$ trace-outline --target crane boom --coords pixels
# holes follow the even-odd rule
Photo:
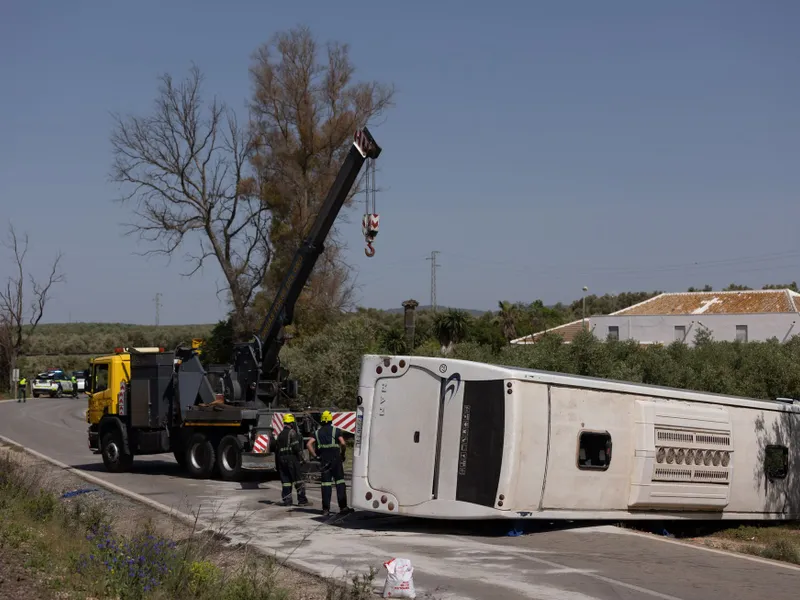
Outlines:
[[[376,159],[382,151],[368,130],[364,128],[355,132],[353,143],[336,178],[325,199],[308,234],[296,253],[259,330],[252,341],[235,344],[234,350],[234,363],[225,375],[226,401],[262,404],[266,407],[273,405],[281,393],[293,398],[297,393],[297,382],[286,379],[287,372],[280,367],[279,354],[285,340],[284,328],[293,322],[295,305],[312,272],[318,258],[324,250],[324,243],[366,159]]]

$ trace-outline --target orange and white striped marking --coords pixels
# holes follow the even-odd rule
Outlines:
[[[269,439],[268,435],[260,434],[256,439],[253,445],[254,452],[259,453],[265,453],[269,448]]]
[[[355,434],[356,418],[356,414],[354,411],[332,412],[333,421],[333,425],[338,428],[353,434]],[[284,413],[275,413],[272,420],[272,425],[273,429],[276,433],[281,431],[283,428],[283,419]]]

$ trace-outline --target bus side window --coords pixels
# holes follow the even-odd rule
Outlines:
[[[611,435],[607,432],[600,432],[582,431],[579,436],[577,467],[582,470],[600,470],[604,471],[608,469],[611,461],[611,450],[612,446]]]

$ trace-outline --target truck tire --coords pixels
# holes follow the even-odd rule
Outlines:
[[[124,451],[122,436],[119,430],[115,428],[104,433],[101,439],[100,449],[105,467],[109,472],[116,473],[126,472],[130,470],[133,462],[133,455]]]
[[[216,453],[214,445],[210,439],[203,433],[193,433],[185,447],[185,459],[186,463],[185,468],[192,477],[198,479],[207,479],[211,477],[216,466]]]
[[[238,481],[242,475],[242,458],[243,446],[237,435],[227,435],[222,438],[217,449],[217,468],[221,478],[226,481]]]
[[[176,461],[180,467],[185,468],[186,464],[187,464],[186,459],[186,452],[183,450],[174,450],[173,454]]]

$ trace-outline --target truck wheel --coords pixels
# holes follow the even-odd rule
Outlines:
[[[186,464],[187,464],[186,459],[186,454],[185,450],[174,450],[173,454],[176,461],[180,467],[185,468]]]
[[[115,429],[104,433],[102,438],[100,448],[104,464],[108,471],[114,473],[126,472],[130,470],[133,462],[133,455],[124,451],[121,433]]]
[[[193,478],[202,479],[206,479],[210,478],[216,465],[216,454],[214,445],[208,437],[201,433],[194,433],[186,446],[185,457],[186,463],[185,468]]]
[[[234,435],[226,435],[220,442],[217,451],[217,466],[221,478],[226,481],[236,481],[240,479],[242,474],[242,457],[243,447],[238,437]]]
[[[40,394],[35,392],[34,391],[33,396],[34,398],[38,398]]]

